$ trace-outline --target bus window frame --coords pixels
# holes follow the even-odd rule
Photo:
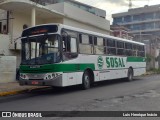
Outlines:
[[[125,42],[124,41],[116,40],[116,55],[119,56],[125,56]],[[118,54],[118,50],[123,50],[123,54],[122,55]],[[123,47],[118,47],[118,42],[123,44]]]
[[[79,42],[78,39],[77,35],[78,37],[78,32],[67,29],[62,28],[61,31],[61,37],[62,35],[61,40],[62,38],[61,43],[61,48],[62,60],[64,61],[73,60],[71,59],[76,59],[78,56],[79,51],[78,46],[79,43],[77,42]],[[77,52],[73,52],[69,51],[70,52],[64,52],[63,45],[63,38],[67,39],[68,41],[68,38],[70,42],[71,40],[71,38],[75,38],[76,42],[76,44]],[[68,58],[66,60],[64,57],[65,55],[63,54],[68,54]],[[73,35],[67,33],[70,33],[68,32],[75,33],[75,35],[71,34]],[[63,34],[64,33],[67,35],[63,36]]]
[[[84,33],[79,33],[78,37],[79,35],[79,46],[78,44],[79,54],[93,55],[94,53],[94,49],[93,42],[94,44],[93,39],[93,35],[88,34]],[[91,53],[81,53],[80,50],[80,45],[86,46],[90,46],[91,47],[90,52]],[[88,43],[83,43],[82,40],[82,35],[87,35],[88,37]],[[90,43],[90,38],[92,38],[92,43]],[[80,36],[81,36],[81,37],[80,38]]]
[[[97,55],[105,55],[106,53],[106,51],[105,46],[106,48],[105,43],[106,45],[105,40],[107,40],[103,37],[98,36],[94,36],[94,54]],[[96,53],[96,49],[100,48],[103,47],[103,53],[101,54]],[[104,45],[98,45],[98,39],[97,38],[103,39],[102,40],[102,44]],[[96,42],[96,46],[95,44]]]
[[[125,42],[125,47],[124,45],[125,49],[125,55],[128,56],[133,56],[133,43],[127,42]],[[129,44],[131,45],[131,48],[126,47],[128,43]],[[130,51],[132,53],[130,54],[129,52],[130,55],[127,54],[127,51]]]
[[[130,42],[117,39],[111,37],[96,35],[89,33],[82,32],[80,31],[72,30],[64,28],[61,29],[64,30],[75,32],[77,33],[77,42],[78,54],[94,55],[98,55],[100,54],[96,54],[95,51],[95,46],[97,46],[97,43],[95,41],[95,37],[100,37],[104,39],[105,45],[103,46],[104,48],[104,55],[112,56],[116,55],[114,56],[127,56],[142,57],[140,56],[136,55],[138,56],[133,55],[133,50],[134,52],[133,45],[133,44],[143,46],[143,47],[146,45],[137,44],[139,43],[134,43]],[[85,34],[89,36],[89,40],[91,36],[92,38],[92,44],[90,44],[88,45],[92,45],[92,50],[94,51],[90,54],[84,53],[80,53],[79,43],[80,44],[81,44],[79,35],[83,35],[81,34]],[[117,46],[117,41],[119,42],[123,42],[124,46],[124,48],[120,48],[124,50],[124,54],[122,55],[118,55],[117,53],[117,49],[119,49]],[[115,46],[113,47],[108,46],[108,39],[116,41],[115,42]],[[108,48],[112,48],[116,50],[116,54],[108,54]],[[130,49],[126,49],[125,47],[125,43],[128,43],[132,45],[132,48]],[[131,50],[132,54],[131,55],[127,55],[126,52],[126,50]],[[143,53],[144,51],[144,55],[146,53],[144,49]],[[90,43],[90,39],[89,42]],[[101,53],[100,55],[102,55]]]
[[[107,53],[106,54],[110,56],[115,56],[113,55],[117,56],[117,52],[116,41],[118,41],[112,38],[107,38]],[[109,51],[109,49],[115,49],[115,54],[111,54],[113,53],[110,54],[108,53]],[[114,46],[110,46],[108,45],[108,41],[114,41]]]

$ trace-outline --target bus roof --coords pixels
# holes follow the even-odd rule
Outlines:
[[[61,24],[59,25],[63,27],[61,28],[70,29],[74,31],[78,31],[84,33],[96,35],[96,36],[105,37],[118,40],[126,42],[135,43],[135,44],[146,45],[143,43],[134,41],[121,38],[112,36],[105,34],[97,33],[95,32],[82,29],[73,27],[66,25]]]
[[[44,24],[33,26],[35,27],[39,26],[48,25],[56,25],[61,27],[62,28],[63,28],[75,31],[89,34],[95,35],[101,37],[105,37],[117,40],[127,42],[133,43],[141,45],[146,45],[143,43],[134,41],[121,38],[112,36],[105,34],[103,34],[91,31],[82,29],[80,28],[78,28],[66,25],[58,23],[52,23],[48,24]],[[33,27],[30,27],[24,30],[24,31],[28,29],[33,28]]]

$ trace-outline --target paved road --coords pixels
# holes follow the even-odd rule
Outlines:
[[[132,82],[127,82],[123,80],[108,81],[106,82],[99,83],[95,85],[91,89],[85,90],[81,90],[77,87],[73,87],[65,88],[58,90],[54,90],[49,88],[44,90],[34,91],[28,93],[23,95],[18,95],[6,98],[1,98],[0,101],[0,110],[3,111],[31,111],[29,110],[36,111],[74,111],[78,110],[82,111],[86,110],[91,111],[126,111],[156,111],[160,110],[160,75],[150,75],[152,76],[138,77]],[[78,119],[82,119],[84,118],[80,118]],[[149,117],[148,120],[150,120]],[[99,118],[102,119],[104,118]]]

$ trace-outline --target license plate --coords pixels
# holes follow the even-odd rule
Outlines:
[[[32,81],[31,84],[36,85],[40,83],[36,81]]]

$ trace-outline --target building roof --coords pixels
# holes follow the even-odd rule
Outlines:
[[[37,15],[38,17],[47,18],[60,18],[64,16],[64,14],[63,14],[52,9],[52,10],[45,6],[40,5],[28,0],[1,0],[0,3],[0,9],[6,10],[9,11],[13,11],[21,13],[30,14],[31,14],[31,11],[33,7],[36,8]]]
[[[104,12],[106,12],[106,11],[93,6],[86,4],[80,2],[75,0],[70,0],[70,2],[81,4],[81,5],[89,7],[98,9]]]
[[[80,22],[84,24],[84,25],[86,24],[91,25],[91,26],[99,29],[100,30],[110,31],[110,28],[109,21],[100,17],[97,17],[97,16],[90,13],[82,10],[78,8],[66,3],[54,4],[53,3],[54,7],[44,6],[36,3],[29,0],[0,0],[0,9],[7,10],[12,12],[21,13],[25,15],[31,15],[32,11],[32,8],[35,8],[36,10],[36,18],[48,19],[60,18],[61,19],[65,18]],[[59,10],[55,8],[59,8],[64,10],[61,11],[57,11]]]
[[[112,15],[112,17],[119,17],[128,15],[132,15],[144,13],[156,12],[154,11],[160,12],[160,5],[154,5],[150,6],[146,5],[144,7],[134,8],[135,9],[130,9],[126,12],[117,13]]]

